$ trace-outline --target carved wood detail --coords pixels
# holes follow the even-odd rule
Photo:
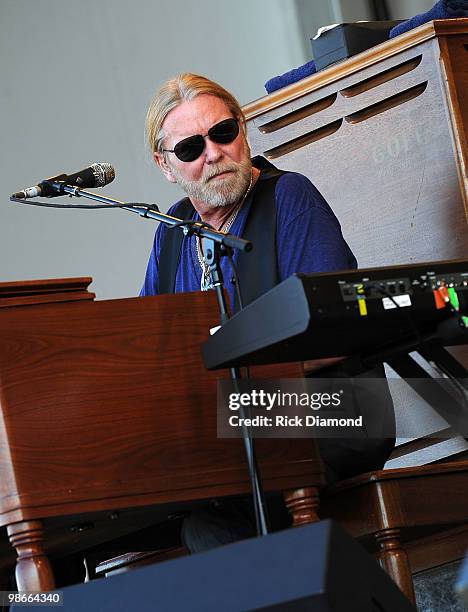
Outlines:
[[[406,551],[402,548],[400,536],[400,529],[396,528],[390,528],[377,532],[374,537],[378,544],[380,549],[379,558],[380,563],[383,568],[393,579],[402,591],[413,604],[415,604],[415,596],[410,567]]]
[[[36,520],[34,521],[25,521],[8,525],[7,530],[11,545],[16,549],[18,555],[16,567],[16,575],[17,587],[19,591],[49,591],[55,589],[55,581],[50,563],[44,551],[43,540],[44,535],[42,521]]]
[[[293,526],[296,527],[301,525],[319,521],[318,510],[320,502],[319,491],[317,487],[311,487],[292,490],[284,493],[284,498],[286,506],[293,519]]]

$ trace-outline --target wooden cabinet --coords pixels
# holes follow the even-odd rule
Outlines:
[[[463,258],[468,256],[468,147],[468,18],[431,22],[245,106],[248,135],[253,155],[263,155],[280,168],[305,174],[318,188],[332,207],[341,224],[344,236],[356,256],[360,267],[369,267]],[[439,425],[428,410],[414,406],[414,400],[408,397],[398,399],[396,406],[400,443],[398,457],[390,465],[396,467],[426,463],[466,451],[468,444],[459,436],[449,436],[428,448],[418,440],[406,440],[405,435],[409,407],[413,409],[412,418],[421,422],[421,437],[430,436]]]

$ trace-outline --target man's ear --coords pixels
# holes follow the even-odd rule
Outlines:
[[[236,120],[237,120],[239,125],[241,129],[244,133],[245,134],[247,133],[246,120],[244,115],[243,114],[240,116],[235,116]]]
[[[168,181],[173,183],[177,182],[173,175],[171,170],[166,161],[163,154],[157,152],[153,152],[153,158],[155,162],[163,173]]]

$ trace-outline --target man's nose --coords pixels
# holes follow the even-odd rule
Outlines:
[[[207,136],[205,139],[205,158],[207,163],[214,163],[219,161],[223,156],[223,151],[220,145],[214,142]]]

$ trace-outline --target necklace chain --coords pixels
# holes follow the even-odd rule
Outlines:
[[[201,276],[201,282],[200,287],[202,291],[206,291],[212,288],[210,270],[203,257],[201,246],[201,239],[196,235],[196,249],[198,262],[201,268],[202,273]],[[244,195],[235,207],[226,221],[219,227],[218,231],[222,231],[224,233],[228,233],[234,222],[241,208],[252,188],[253,184],[253,171],[252,173],[248,187]]]

